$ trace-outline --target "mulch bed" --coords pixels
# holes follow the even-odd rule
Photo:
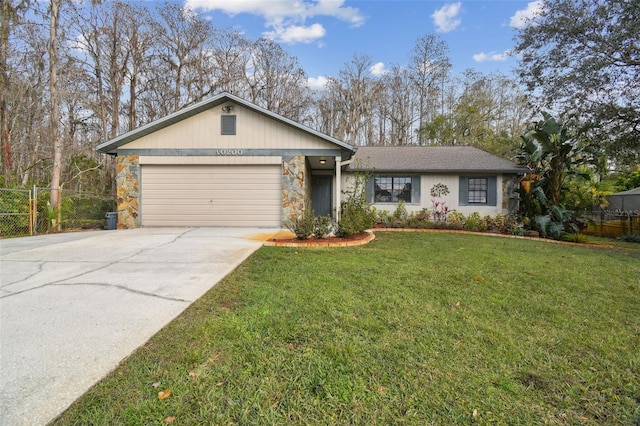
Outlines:
[[[303,240],[294,237],[292,238],[272,238],[266,241],[265,245],[272,246],[299,247],[339,247],[360,245],[365,244],[376,238],[375,235],[369,232],[362,232],[364,233],[354,235],[348,238],[339,237],[331,236],[333,237],[321,238],[311,237],[307,239]]]

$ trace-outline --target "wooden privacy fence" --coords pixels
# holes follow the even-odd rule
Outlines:
[[[611,211],[607,210],[603,210],[598,212],[593,212],[587,216],[589,223],[586,233],[593,235],[608,237],[617,237],[629,235],[640,235],[640,211],[636,210],[625,211],[619,210]]]
[[[22,189],[0,188],[0,238],[33,235],[75,229],[102,228],[105,226],[105,217],[107,212],[115,209],[115,201],[114,197],[61,189],[57,191],[59,208],[53,210],[49,204],[51,189],[34,186],[30,189]]]

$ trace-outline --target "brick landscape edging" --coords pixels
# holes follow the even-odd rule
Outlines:
[[[332,242],[330,238],[322,240],[317,240],[310,242],[311,241],[302,240],[298,242],[294,240],[268,241],[264,242],[264,246],[291,247],[301,248],[312,247],[350,247],[363,245],[375,240],[375,235],[373,232],[369,232],[369,234],[366,238],[357,240],[347,241]]]

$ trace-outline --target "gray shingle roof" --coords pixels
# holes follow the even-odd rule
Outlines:
[[[350,170],[371,170],[391,172],[422,172],[471,173],[515,173],[522,174],[528,172],[527,168],[517,165],[511,161],[503,159],[476,148],[465,146],[387,146],[385,147],[359,147],[354,157],[355,161],[350,166]]]

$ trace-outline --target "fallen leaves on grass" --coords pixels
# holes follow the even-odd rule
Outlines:
[[[158,393],[158,398],[159,400],[163,400],[167,398],[171,395],[171,390],[169,389],[167,389]]]
[[[167,424],[174,422],[176,419],[176,417],[174,416],[169,416],[165,418],[164,421]]]

